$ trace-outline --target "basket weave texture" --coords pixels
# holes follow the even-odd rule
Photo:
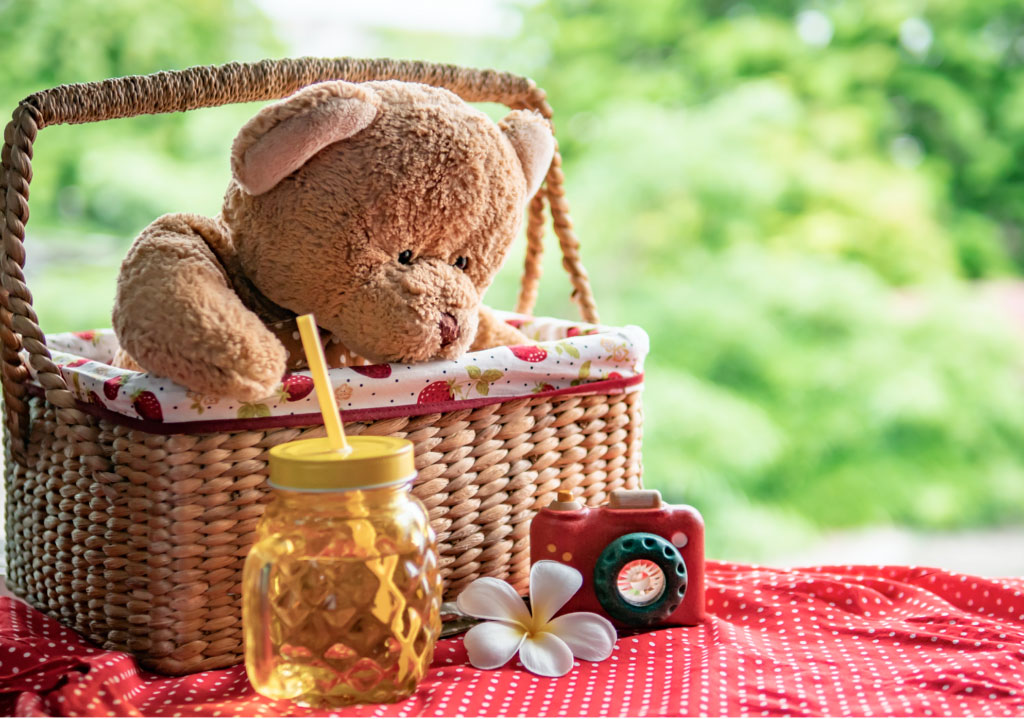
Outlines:
[[[38,130],[52,124],[79,123],[282,97],[317,81],[399,79],[445,87],[469,101],[491,101],[552,116],[543,92],[531,80],[509,74],[416,62],[304,59],[205,67],[54,88],[24,99],[5,130],[0,179],[3,251],[0,302],[6,462],[8,584],[17,594],[105,647],[133,652],[148,669],[177,674],[229,666],[243,659],[240,601],[241,569],[269,495],[266,485],[268,449],[282,442],[325,435],[324,427],[273,427],[193,434],[153,434],[89,413],[76,401],[48,350],[23,273],[32,149]],[[440,413],[346,422],[347,433],[398,436],[414,442],[419,475],[412,492],[425,504],[437,534],[447,599],[480,575],[504,578],[525,593],[529,569],[528,525],[535,511],[552,500],[557,489],[571,489],[591,506],[601,503],[612,489],[638,487],[640,472],[641,410],[639,391],[529,397]],[[539,282],[545,207],[549,207],[567,271],[584,321],[597,323],[597,312],[564,197],[560,157],[557,151],[544,184],[530,203],[526,264],[516,311],[531,312]]]

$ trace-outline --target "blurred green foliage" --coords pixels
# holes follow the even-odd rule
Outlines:
[[[453,37],[388,28],[377,32],[380,54],[493,66],[532,75],[549,92],[565,162],[569,198],[604,321],[643,325],[653,340],[646,382],[645,480],[672,500],[693,502],[708,520],[711,555],[763,560],[807,541],[826,528],[889,523],[941,528],[1024,522],[1024,348],[1021,333],[977,291],[982,280],[1017,277],[1024,268],[1024,71],[1024,6],[1010,0],[751,2],[716,0],[550,0],[521,7],[524,23],[515,37]],[[130,238],[159,213],[180,210],[216,213],[227,178],[227,147],[251,106],[44,130],[37,144],[29,256],[41,262],[31,281],[44,328],[59,330],[106,324],[116,263]],[[144,15],[129,0],[47,0],[25,3],[0,0],[1,103],[11,109],[27,93],[53,84],[282,54],[270,22],[245,1],[169,2],[148,6]],[[571,315],[555,251],[550,251],[539,312]],[[517,272],[502,274],[487,299],[497,307],[513,305]]]
[[[1024,7],[1015,2],[775,2],[548,0],[528,12],[522,38],[544,38],[543,60],[529,68],[554,105],[574,213],[605,320],[642,324],[653,339],[646,386],[645,482],[673,499],[693,502],[707,517],[711,553],[760,559],[804,543],[823,528],[883,523],[942,529],[1024,521],[1024,343],[1005,315],[979,299],[973,280],[1018,275],[1024,267],[1023,125],[1015,108],[1024,102]]]
[[[645,481],[674,499],[690,501],[706,514],[717,551],[758,557],[784,548],[779,543],[764,545],[766,537],[781,534],[795,545],[820,528],[884,524],[947,528],[1020,522],[1024,503],[1024,411],[1021,360],[1024,344],[1007,332],[1004,321],[963,288],[897,297],[867,268],[829,259],[774,252],[751,244],[715,254],[694,254],[677,281],[653,286],[640,282],[624,292],[621,304],[637,313],[633,319],[648,329],[653,341],[646,388]]]
[[[688,242],[717,247],[748,240],[864,261],[892,282],[926,281],[941,273],[977,278],[1024,268],[1024,171],[1019,160],[1024,150],[1024,6],[1013,0],[921,2],[914,0],[867,0],[840,2],[738,2],[671,0],[631,3],[614,0],[552,0],[536,8],[525,32],[546,38],[550,53],[537,73],[562,116],[563,146],[568,157],[588,156],[608,142],[633,147],[630,180],[627,188],[643,209],[664,217],[660,227],[644,227],[652,238],[685,237]]]

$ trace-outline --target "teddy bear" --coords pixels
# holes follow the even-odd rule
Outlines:
[[[544,179],[554,153],[554,140],[549,123],[537,113],[514,109],[497,123],[444,88],[397,81],[356,83],[329,81],[309,86],[259,111],[240,131],[231,150],[231,179],[218,217],[171,213],[154,221],[136,239],[122,263],[112,320],[121,348],[116,364],[166,377],[195,392],[251,401],[270,396],[286,371],[304,366],[295,330],[295,316],[313,312],[333,365],[454,359],[465,352],[526,341],[516,329],[497,319],[480,301],[520,230],[526,204]]]

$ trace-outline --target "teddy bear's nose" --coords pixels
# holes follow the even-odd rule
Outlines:
[[[460,332],[458,323],[455,317],[451,313],[443,312],[439,324],[441,340],[441,346],[445,347],[458,339]]]

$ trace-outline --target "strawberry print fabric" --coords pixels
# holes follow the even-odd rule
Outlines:
[[[708,622],[700,627],[663,629],[620,638],[611,658],[599,664],[579,660],[567,676],[552,680],[527,673],[514,663],[493,672],[471,668],[459,637],[439,641],[432,668],[412,698],[394,705],[362,705],[335,712],[338,716],[804,716],[1024,716],[1024,579],[989,579],[924,568],[890,567],[822,567],[788,571],[709,561],[707,594]],[[0,598],[0,710],[31,716],[71,715],[229,716],[326,715],[290,703],[268,701],[252,692],[242,666],[174,679],[141,671],[128,655],[95,648],[53,620],[10,598]]]
[[[624,391],[639,386],[650,341],[639,326],[619,328],[497,312],[506,322],[520,328],[532,343],[514,347],[501,347],[467,354],[456,360],[414,364],[383,364],[332,369],[329,373],[339,408],[352,420],[443,411],[539,394]],[[291,424],[299,424],[304,417],[316,417],[319,410],[308,371],[287,374],[271,396],[249,403],[193,393],[170,381],[109,365],[119,347],[111,329],[90,331],[50,335],[47,340],[52,355],[74,396],[88,408],[148,423],[180,423],[249,421],[270,418],[299,418]]]

